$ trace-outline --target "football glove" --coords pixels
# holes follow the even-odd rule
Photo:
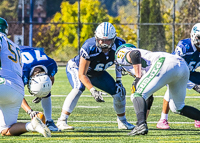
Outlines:
[[[200,85],[196,85],[192,88],[197,92],[200,93]]]
[[[132,84],[131,91],[132,95],[136,90],[136,88],[138,81],[139,83],[140,78],[136,77]]]
[[[34,111],[31,109],[27,111],[27,115],[28,113],[29,115],[31,118],[31,119],[36,116],[39,112],[40,111]]]
[[[91,88],[90,90],[91,94],[97,102],[105,102],[103,99],[102,95],[108,95],[106,93],[99,91],[98,92],[95,88]]]
[[[121,93],[123,94],[121,95],[126,95],[126,91],[125,88],[124,88],[122,83],[120,83],[122,82],[118,80],[118,82],[117,80],[115,85],[116,87],[116,93],[122,92]]]

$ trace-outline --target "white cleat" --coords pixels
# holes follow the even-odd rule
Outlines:
[[[56,126],[61,130],[74,130],[74,127],[73,126],[69,126],[66,121],[67,120],[60,120],[58,119]]]
[[[31,123],[33,127],[34,130],[42,134],[43,134],[44,137],[51,137],[51,133],[49,129],[40,119],[41,118],[35,117],[31,120]]]
[[[118,125],[118,129],[133,130],[131,129],[135,128],[135,126],[127,122],[127,120],[121,121],[117,118]]]

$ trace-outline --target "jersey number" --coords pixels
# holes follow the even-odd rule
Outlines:
[[[34,61],[34,57],[28,52],[23,52],[22,55],[23,56],[22,59],[23,63],[24,63],[28,64],[33,62]],[[41,54],[39,50],[34,50],[36,56],[36,60],[39,61],[44,60],[48,60],[47,56],[45,55],[41,55]]]
[[[19,61],[21,67],[22,65],[21,60],[20,49],[18,47],[14,47],[11,43],[7,42],[8,43],[8,47],[9,51],[15,56],[9,56],[7,57],[15,63],[18,63]],[[16,53],[14,50],[12,49],[16,49]]]
[[[123,58],[125,54],[125,52],[121,50],[120,50],[117,55],[117,58],[123,59]]]
[[[103,70],[108,68],[109,67],[113,65],[113,62],[108,62],[105,66],[105,67],[104,69],[104,64],[101,63],[96,65],[96,66],[94,70],[97,71],[103,71]]]
[[[190,71],[193,71],[200,66],[200,62],[199,62],[196,64],[196,62],[195,61],[191,61],[188,65]],[[196,65],[195,67],[195,63]]]

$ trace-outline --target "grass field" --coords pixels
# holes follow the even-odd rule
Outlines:
[[[154,94],[154,102],[148,120],[149,133],[144,136],[126,136],[131,131],[125,130],[119,130],[117,127],[116,115],[113,108],[113,104],[112,99],[110,95],[104,97],[105,103],[97,103],[90,95],[90,93],[87,89],[80,98],[78,103],[75,109],[68,119],[68,124],[74,126],[75,130],[71,131],[53,132],[51,138],[46,138],[42,137],[39,133],[34,133],[30,132],[22,135],[18,137],[0,137],[0,143],[19,143],[17,142],[26,143],[28,142],[33,143],[41,142],[39,143],[51,143],[55,142],[60,143],[64,142],[69,143],[121,143],[136,142],[140,143],[145,142],[145,143],[150,142],[154,143],[159,142],[159,143],[170,142],[200,142],[200,129],[194,128],[194,121],[185,117],[175,114],[170,111],[169,116],[170,130],[160,130],[156,128],[156,124],[160,117],[162,106],[163,96],[165,92],[166,88],[165,87],[160,90]],[[58,72],[55,77],[55,83],[52,89],[52,117],[56,123],[60,115],[63,103],[68,93],[70,92],[71,88],[68,81],[66,76],[64,67],[59,67]],[[130,97],[130,86],[133,80],[129,75],[123,77],[123,83],[127,90],[126,107],[126,116],[128,121],[134,124],[136,123],[136,117]],[[199,109],[200,109],[199,99],[200,97],[195,91],[189,91],[188,89],[187,93],[186,104],[191,105]],[[31,101],[35,98],[31,96],[26,96],[27,101],[32,108],[37,111],[43,111],[40,103],[34,105]],[[30,121],[30,118],[21,108],[17,119],[22,122]],[[110,72],[113,76],[115,72],[110,68],[109,72]],[[25,94],[29,95],[26,89]]]

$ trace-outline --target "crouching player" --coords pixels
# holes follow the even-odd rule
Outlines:
[[[38,103],[41,101],[42,106],[46,120],[46,124],[48,128],[52,131],[60,131],[54,123],[52,119],[52,115],[51,92],[51,88],[54,82],[54,76],[57,72],[57,65],[55,61],[47,56],[44,52],[37,49],[26,46],[20,46],[22,53],[23,71],[23,81],[25,86],[26,84],[28,88],[31,95],[33,95],[36,97],[33,101],[34,103]],[[30,116],[32,118],[40,112],[34,111],[32,110],[24,98],[21,106]]]
[[[22,79],[22,73],[21,52],[19,48],[19,47],[10,40],[7,38],[8,30],[8,25],[5,19],[1,18],[0,19],[0,68],[0,122],[0,132],[2,136],[17,136],[29,131],[36,131],[42,134],[46,137],[51,137],[51,133],[50,131],[45,124],[43,124],[41,120],[37,117],[34,117],[31,122],[25,123],[17,123],[17,120],[19,111],[24,95],[24,85]]]

